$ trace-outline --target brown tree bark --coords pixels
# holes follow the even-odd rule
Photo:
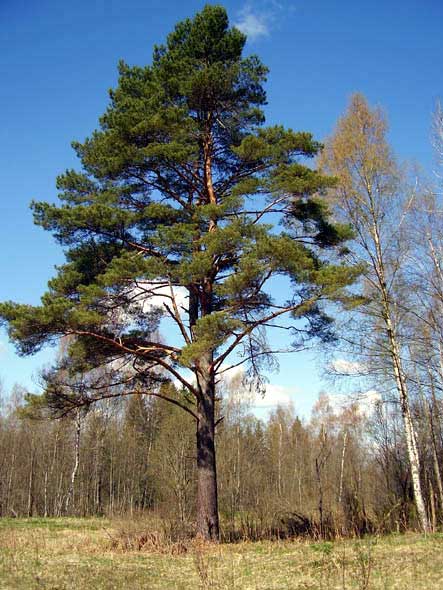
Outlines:
[[[218,497],[215,442],[215,376],[213,358],[213,350],[209,350],[196,364],[198,388],[197,403],[197,424],[196,428],[197,456],[197,534],[205,539],[215,541],[219,539]],[[206,198],[207,203],[217,204],[217,197],[214,191],[212,176],[212,156],[213,149],[212,126],[212,115],[208,113],[207,126],[207,134],[203,141],[203,181],[205,186]],[[198,308],[200,307],[201,317],[213,313],[213,282],[217,271],[214,267],[211,274],[204,279],[200,291],[200,300],[190,314],[191,332],[198,316]],[[209,219],[209,232],[217,231],[217,223],[216,219]]]
[[[197,534],[205,539],[214,541],[219,539],[219,525],[215,441],[215,383],[213,371],[207,358],[201,362],[201,374],[199,378],[199,385],[198,416],[196,432],[197,446]]]

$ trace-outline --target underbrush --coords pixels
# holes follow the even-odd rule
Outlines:
[[[131,519],[29,519],[0,522],[0,590],[20,589],[71,590],[77,589],[112,590],[124,588],[135,590],[377,590],[438,590],[442,588],[441,575],[443,568],[443,535],[395,534],[384,536],[369,536],[362,539],[313,540],[300,538],[283,540],[210,544],[192,536],[193,531],[157,518],[139,518]]]
[[[189,547],[195,535],[193,527],[187,524],[174,522],[166,520],[139,518],[137,519],[120,519],[112,521],[112,528],[106,528],[105,530],[109,540],[109,549],[117,551],[136,551],[155,552],[163,554],[180,555],[188,552]]]

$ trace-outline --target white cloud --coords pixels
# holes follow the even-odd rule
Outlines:
[[[337,394],[328,396],[329,402],[335,413],[339,414],[354,404],[358,408],[358,412],[363,416],[370,416],[374,411],[377,404],[382,401],[382,396],[377,390],[372,389],[365,392],[358,393],[351,395]]]
[[[270,31],[270,19],[269,15],[254,13],[250,7],[245,7],[240,14],[239,21],[234,24],[238,29],[248,36],[249,40],[255,40],[260,37],[268,36]]]
[[[369,390],[363,394],[358,400],[359,409],[362,413],[366,415],[370,415],[374,412],[376,405],[382,401],[382,397],[380,393],[375,390]]]
[[[275,28],[278,28],[281,22],[290,18],[294,10],[292,5],[283,4],[280,0],[247,0],[244,6],[239,9],[237,21],[233,24],[244,33],[245,33],[250,41],[254,41],[259,38],[268,36]]]
[[[165,318],[167,314],[165,304],[173,311],[173,303],[171,297],[173,295],[179,314],[183,317],[188,308],[188,293],[185,287],[177,286],[173,286],[171,294],[171,287],[166,284],[146,281],[136,281],[125,294],[131,301],[130,305],[125,309],[111,307],[109,314],[110,323],[115,326],[120,325],[122,329],[131,324],[135,315],[140,312],[148,313],[158,309],[162,312]],[[111,304],[113,299],[110,299]]]
[[[155,294],[143,296],[143,289],[153,289],[153,283],[147,283],[143,285],[139,283],[139,286],[143,308],[143,311],[147,312],[154,307],[164,309],[164,304],[168,305],[171,309],[172,305],[171,298],[171,288],[168,286],[163,286],[155,289]],[[188,293],[186,288],[178,286],[172,288],[175,301],[180,313],[184,312],[182,308],[187,308],[187,303]]]
[[[292,394],[295,393],[293,389],[283,386],[270,383],[266,385],[264,396],[260,395],[256,395],[252,403],[252,408],[269,409],[275,407],[278,405],[283,406],[289,406],[292,402]]]
[[[245,379],[245,374],[244,367],[240,366],[230,368],[224,367],[223,380],[219,386],[222,394],[226,395],[232,401],[245,404],[255,411],[261,412],[266,410],[270,410],[278,406],[290,406],[293,402],[293,396],[296,392],[295,388],[269,383],[265,384],[264,395],[258,392],[255,388],[253,383],[248,383]]]
[[[330,366],[334,372],[339,373],[343,375],[347,375],[351,376],[363,374],[366,372],[366,367],[361,363],[357,362],[349,361],[345,359],[335,359]]]

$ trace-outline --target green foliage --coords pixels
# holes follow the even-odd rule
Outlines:
[[[209,351],[214,351],[239,329],[243,327],[242,323],[225,312],[217,311],[203,317],[197,321],[194,332],[195,336],[194,341],[183,348],[180,356],[180,360],[183,365],[190,367],[195,366],[201,356]]]

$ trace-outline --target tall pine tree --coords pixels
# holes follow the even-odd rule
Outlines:
[[[58,269],[38,307],[7,302],[0,306],[0,315],[9,327],[9,334],[21,354],[33,354],[45,344],[66,335],[74,335],[69,353],[72,365],[91,369],[108,364],[115,372],[116,394],[140,390],[168,399],[165,388],[154,384],[171,378],[183,386],[184,399],[169,399],[193,415],[196,425],[197,465],[197,531],[210,540],[219,536],[215,450],[216,382],[232,357],[231,364],[246,363],[256,374],[271,352],[265,338],[266,330],[292,327],[296,341],[301,336],[330,337],[330,320],[321,308],[324,300],[342,301],[358,270],[342,264],[337,256],[342,241],[349,237],[349,228],[330,222],[327,206],[318,194],[333,181],[305,165],[321,146],[307,133],[264,124],[266,68],[256,56],[242,57],[246,36],[228,23],[227,13],[221,6],[207,6],[193,18],[178,23],[164,45],[155,47],[151,66],[132,67],[120,62],[118,87],[110,92],[110,103],[96,131],[82,143],[74,143],[83,171],[68,170],[57,179],[60,204],[33,203],[35,223],[52,232],[66,252],[66,263]],[[76,395],[78,403],[92,403],[113,389],[108,381],[103,389],[94,379]],[[283,295],[272,278],[287,277]]]

